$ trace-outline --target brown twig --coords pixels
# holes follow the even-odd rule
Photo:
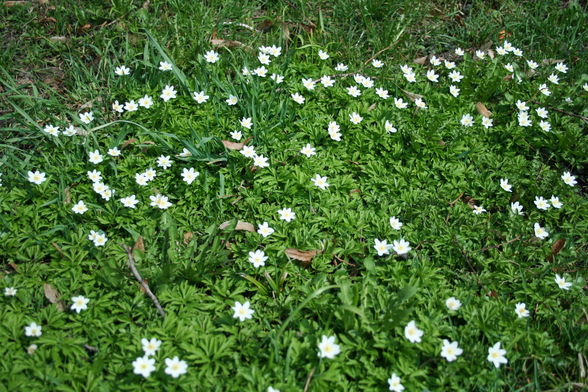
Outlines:
[[[464,196],[465,192],[462,192],[455,200],[449,203],[450,206],[453,206],[454,205]]]
[[[306,381],[303,392],[307,392],[310,386],[311,381],[313,376],[316,369],[316,367],[313,367],[309,373],[309,374]]]
[[[499,244],[486,247],[482,248],[478,250],[479,252],[486,251],[486,250],[499,248],[501,247],[517,241],[521,240],[521,237],[519,236],[516,237],[510,240]]]
[[[551,106],[548,105],[544,105],[545,106],[550,109],[563,114],[581,119],[584,121],[588,122],[588,117],[577,114],[570,112]],[[543,105],[542,103],[541,103],[537,101],[530,101],[533,103],[539,105]]]
[[[161,316],[165,318],[165,313],[157,298],[150,289],[146,281],[142,278],[135,265],[134,258],[132,253],[133,249],[126,245],[122,244],[121,247],[126,251],[128,258],[128,265],[136,279],[137,279],[145,291],[152,300],[158,311]]]
[[[384,52],[390,49],[395,46],[398,42],[398,40],[395,41],[385,48],[380,50],[381,51],[376,52],[376,54],[364,62],[364,66],[368,64],[377,57]]]

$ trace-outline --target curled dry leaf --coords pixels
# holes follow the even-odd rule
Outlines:
[[[183,236],[183,243],[186,245],[190,242],[193,236],[193,233],[191,232],[185,232]]]
[[[140,250],[141,252],[145,252],[144,241],[142,237],[143,236],[139,236],[136,241],[133,247],[133,251],[136,250]]]
[[[407,96],[410,100],[414,102],[417,99],[423,99],[423,96],[406,90],[402,90]]]
[[[241,150],[248,142],[252,140],[252,137],[248,138],[242,142],[234,142],[226,140],[222,140],[223,145],[228,149],[233,150]]]
[[[293,248],[288,248],[283,252],[289,257],[301,261],[303,266],[305,267],[309,266],[314,257],[321,252],[316,250],[304,251]]]
[[[476,108],[479,114],[480,114],[483,116],[488,118],[492,116],[492,112],[490,112],[482,102],[477,102],[475,105]]]
[[[424,57],[419,57],[414,59],[413,62],[417,64],[423,65],[425,64],[427,60],[427,56],[422,56]]]
[[[67,37],[63,36],[54,36],[49,38],[49,40],[53,42],[65,42],[69,39]]]
[[[60,311],[64,311],[65,307],[64,303],[63,302],[60,298],[60,294],[56,288],[50,284],[46,283],[44,283],[43,287],[45,296],[51,303],[55,304],[58,310]]]
[[[239,41],[233,40],[229,40],[217,38],[211,38],[210,41],[212,46],[219,47],[226,47],[230,48],[237,47],[245,47],[248,46],[244,44]]]
[[[375,101],[373,104],[368,107],[368,111],[370,111],[374,110],[377,105],[377,104]]]
[[[548,261],[553,261],[554,256],[558,254],[564,247],[566,242],[566,238],[560,238],[560,239],[554,242],[551,248],[551,253],[547,258]]]
[[[135,138],[130,138],[122,143],[121,148],[122,149],[123,149],[129,145],[137,142],[139,140]]]
[[[255,232],[255,228],[251,223],[240,221],[238,221],[234,229],[235,230],[242,230],[246,231]],[[224,230],[230,226],[232,222],[231,221],[227,221],[222,223],[219,227],[219,229]]]

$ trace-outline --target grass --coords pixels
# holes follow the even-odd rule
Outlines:
[[[66,1],[0,7],[0,128],[1,134],[0,251],[2,287],[17,287],[17,296],[1,298],[0,351],[0,390],[106,391],[111,390],[230,390],[265,391],[270,385],[281,390],[385,390],[391,373],[399,375],[407,390],[570,391],[586,388],[586,249],[588,206],[585,199],[586,121],[558,111],[588,116],[582,85],[588,82],[586,43],[587,10],[582,2],[541,1],[399,2],[360,1],[170,2],[89,1],[74,7]],[[438,86],[421,81],[428,66],[413,64],[412,59],[431,54],[450,57],[454,48],[496,47],[504,33],[528,58],[562,60],[571,68],[549,98],[536,92],[536,85],[554,70],[545,63],[534,76],[525,75],[526,63],[515,60],[522,83],[504,80],[503,59],[464,62],[460,97],[450,97],[446,78]],[[410,100],[405,91],[424,95],[428,110],[398,110],[366,88],[357,100],[345,93],[353,78],[336,78],[336,88],[307,91],[299,80],[329,74],[338,60],[370,76],[394,96]],[[255,47],[274,44],[283,47],[283,54],[268,67],[285,75],[284,85],[242,75],[242,66],[258,67]],[[520,99],[548,106],[552,132],[517,126],[515,102]],[[270,167],[253,169],[250,159],[222,145],[234,128],[251,137],[257,153],[270,158]],[[132,361],[142,355],[141,338],[162,339],[156,370],[147,380],[133,373]],[[412,248],[407,256],[378,257],[373,247],[374,239],[408,239]],[[169,155],[175,163],[145,188],[134,183],[135,174],[155,165],[159,155]],[[133,246],[134,263],[167,313],[163,319],[129,269],[123,245]],[[111,102],[139,98],[146,94],[154,96],[154,107],[120,115],[111,111]],[[97,167],[117,193],[108,203],[95,194],[85,172]],[[64,126],[71,121],[84,130],[83,136],[53,138],[41,131],[46,124]],[[317,357],[321,335],[334,336],[342,351],[334,360]],[[439,356],[442,339],[457,340],[465,353],[451,364]],[[164,373],[164,357],[187,360],[189,372],[175,380]],[[499,340],[507,351],[508,364],[497,369],[487,360],[488,348]],[[202,59],[213,37],[226,40],[219,63],[211,66]],[[89,151],[121,147],[122,158],[108,158],[96,167],[88,162]],[[254,319],[238,322],[231,309],[235,302],[251,301]],[[554,195],[564,202],[563,209],[537,210],[533,198]],[[258,226],[267,221],[276,231],[267,238],[237,227],[237,220]],[[403,329],[413,319],[424,332],[422,343],[409,343]],[[485,129],[473,104],[484,101],[497,125]],[[167,194],[174,206],[168,210],[150,208],[148,195]],[[91,298],[87,311],[72,313],[70,298],[79,294]],[[397,65],[412,64],[421,82],[408,85]],[[264,268],[253,268],[247,255],[258,248],[269,257]],[[109,239],[105,247],[96,247],[87,238],[90,230],[104,230]],[[37,169],[47,172],[48,180],[39,186],[26,182],[26,172]],[[175,85],[179,96],[165,105],[158,97],[164,84]],[[136,210],[125,209],[117,199],[134,192],[141,201]],[[342,142],[335,142],[325,133],[330,120],[341,124]],[[34,320],[44,328],[41,338],[24,337],[24,327]],[[201,172],[194,184],[186,185],[179,174],[185,166]],[[278,219],[277,209],[292,206],[297,218],[289,224]],[[309,181],[316,174],[328,176],[330,187],[322,192]],[[533,222],[540,222],[551,234],[542,241],[533,236]],[[448,312],[444,301],[453,295],[464,304],[457,312]],[[473,114],[477,125],[472,130],[458,124],[462,114]],[[577,176],[578,186],[571,188],[559,178],[565,170]],[[72,214],[71,206],[82,198],[90,209],[83,215]],[[526,302],[530,318],[516,319],[515,303]],[[379,71],[363,63],[376,54],[387,66]],[[569,291],[560,290],[553,280],[557,273],[573,284]],[[211,99],[197,106],[190,94],[204,89]],[[91,109],[97,120],[85,127],[77,115]],[[116,77],[114,67],[124,64],[134,70],[129,77]],[[524,217],[512,215],[509,205],[518,200],[525,207]],[[289,248],[315,252],[313,257],[287,257]],[[298,152],[309,141],[318,154],[308,159]],[[505,193],[498,185],[500,178],[509,178],[515,192]],[[397,215],[404,224],[399,233],[390,227],[389,218]],[[174,72],[160,72],[156,64],[165,60],[174,64]],[[295,104],[289,96],[296,91],[307,97],[304,105]],[[254,129],[239,128],[241,117],[252,117]],[[347,120],[354,111],[365,119],[356,126]],[[240,98],[235,108],[223,102],[232,93]],[[392,135],[383,130],[387,119],[399,129]],[[317,49],[327,49],[332,59],[319,61]],[[489,210],[480,216],[472,213],[474,203]],[[177,157],[184,147],[192,156]]]

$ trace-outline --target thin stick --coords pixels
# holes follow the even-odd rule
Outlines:
[[[307,378],[303,392],[307,392],[310,386],[311,381],[313,376],[316,369],[316,367],[313,367],[309,374]]]
[[[120,246],[126,251],[128,258],[128,265],[136,279],[137,279],[145,291],[152,300],[156,307],[159,313],[163,317],[165,317],[165,313],[158,300],[156,296],[153,294],[148,285],[143,279],[137,269],[135,265],[134,259],[132,253],[132,248],[124,244]]]
[[[500,244],[486,247],[480,249],[479,251],[486,251],[486,250],[499,248],[501,247],[517,241],[521,240],[521,238],[519,235],[511,240],[501,243]]]
[[[548,107],[550,109],[566,115],[578,118],[588,122],[588,117],[587,117],[560,109],[552,106],[546,105],[544,106]],[[532,103],[540,105],[544,105],[541,103],[536,101],[531,101]]]
[[[397,37],[396,41],[392,43],[388,46],[386,48],[382,49],[379,51],[373,56],[364,62],[364,66],[368,64],[377,57],[384,52],[390,49],[398,43],[398,38],[400,37]]]

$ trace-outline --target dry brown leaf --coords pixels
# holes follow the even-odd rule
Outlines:
[[[123,142],[121,146],[121,149],[123,149],[129,145],[138,141],[139,140],[135,138],[131,138]]]
[[[410,99],[414,102],[417,99],[422,99],[423,97],[423,96],[406,90],[402,90],[407,96]]]
[[[46,283],[44,283],[43,287],[45,296],[51,303],[55,304],[58,310],[60,311],[64,311],[65,307],[64,303],[60,299],[60,294],[55,287],[50,284]]]
[[[251,223],[240,221],[238,221],[236,225],[234,230],[242,230],[246,231],[255,232],[255,228]],[[227,221],[222,223],[219,227],[219,229],[223,230],[230,226],[231,225],[231,221]]]
[[[553,59],[543,59],[542,62],[544,65],[548,65],[560,63],[564,61],[565,60]]]
[[[428,56],[422,56],[424,57],[419,57],[414,59],[413,62],[417,64],[424,65],[426,63],[427,57]]]
[[[193,236],[193,233],[191,232],[185,232],[183,236],[183,241],[186,246],[191,240]]]
[[[49,38],[49,40],[53,42],[65,42],[69,39],[67,37],[63,36],[54,36]]]
[[[509,74],[504,77],[503,78],[504,81],[509,81],[513,79],[513,75],[511,74]]]
[[[20,272],[18,270],[18,265],[13,262],[11,262],[7,264],[16,272]]]
[[[495,53],[492,49],[488,49],[487,51],[488,55],[491,59],[494,59],[495,57]]]
[[[141,252],[145,252],[144,240],[143,240],[142,236],[139,236],[136,241],[133,247],[133,251],[136,250],[140,250]]]
[[[237,47],[244,47],[248,46],[239,41],[233,40],[229,40],[217,38],[211,38],[210,41],[212,45],[212,46],[221,47],[226,47],[230,48]]]
[[[274,24],[271,20],[267,19],[257,25],[257,30],[261,32],[265,33],[269,32],[272,28]]]
[[[482,102],[477,102],[475,105],[476,108],[479,114],[480,114],[483,116],[488,118],[492,116],[492,112],[490,112]]]
[[[64,203],[66,204],[70,204],[71,202],[71,195],[70,188],[69,186],[64,189],[65,196]]]
[[[29,3],[29,1],[4,1],[3,4],[4,6],[9,7],[17,6],[21,5],[25,5]]]
[[[301,261],[304,267],[309,265],[314,257],[321,252],[316,250],[304,251],[293,248],[288,248],[283,252],[289,257]]]
[[[377,104],[375,101],[373,104],[368,107],[368,111],[370,111],[374,110]]]
[[[233,150],[241,150],[248,142],[252,140],[252,137],[248,138],[242,142],[234,142],[226,140],[222,140],[223,145],[228,149]]]
[[[560,239],[554,242],[551,248],[551,253],[547,258],[548,261],[552,261],[555,255],[557,255],[564,247],[566,242],[566,238],[560,238]]]

